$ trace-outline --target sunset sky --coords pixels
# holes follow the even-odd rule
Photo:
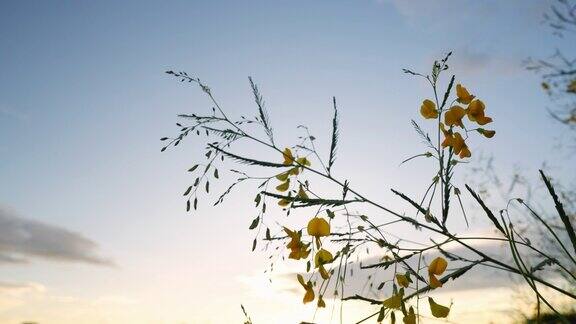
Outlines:
[[[365,194],[399,211],[406,208],[390,195],[389,187],[420,195],[434,172],[426,161],[400,166],[400,161],[424,150],[409,121],[418,117],[420,103],[432,93],[423,81],[402,73],[402,67],[427,73],[433,61],[452,50],[451,72],[485,101],[498,134],[491,142],[477,137],[472,143],[473,158],[492,154],[502,175],[519,169],[533,179],[544,162],[553,168],[555,177],[573,178],[574,158],[559,146],[568,132],[552,121],[545,110],[551,103],[540,87],[540,79],[521,64],[529,57],[549,57],[557,47],[576,54],[576,44],[552,35],[541,19],[551,2],[539,0],[493,1],[422,0],[290,1],[1,1],[0,6],[0,279],[0,323],[35,321],[42,324],[97,323],[241,323],[240,303],[245,305],[255,323],[291,323],[313,319],[315,307],[301,304],[301,292],[291,273],[297,271],[290,262],[278,266],[273,276],[262,274],[268,265],[267,254],[250,251],[253,234],[249,232],[255,188],[236,191],[217,209],[205,201],[196,213],[186,213],[183,191],[194,180],[185,170],[203,158],[203,144],[193,138],[161,154],[159,137],[175,135],[178,113],[209,112],[211,105],[198,87],[179,83],[163,71],[182,70],[202,78],[232,117],[256,114],[247,77],[252,76],[265,97],[280,147],[293,145],[300,134],[295,127],[305,123],[318,139],[318,145],[328,155],[332,96],[336,96],[340,107],[341,139],[334,174],[338,179],[348,179]],[[466,279],[469,284],[445,290],[438,297],[455,303],[452,321],[475,319],[479,324],[489,322],[478,314],[487,307],[509,315],[515,305],[501,303],[510,299],[509,279],[492,280],[480,271]],[[345,318],[358,319],[375,308],[351,303]],[[318,323],[338,322],[331,305],[315,315]],[[472,225],[476,232],[488,231],[485,220],[473,216]],[[249,155],[270,154],[262,148],[250,148]],[[226,189],[224,183],[214,185],[215,193]],[[233,176],[222,169],[222,178]]]

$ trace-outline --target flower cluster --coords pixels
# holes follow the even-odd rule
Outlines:
[[[294,157],[293,152],[288,148],[284,148],[286,149],[282,152],[284,160],[283,163],[286,166],[294,166],[286,171],[276,175],[276,179],[282,182],[275,189],[281,192],[285,192],[289,190],[291,182],[289,177],[299,175],[303,171],[305,167],[311,166],[310,161],[305,157]],[[309,197],[301,184],[300,183],[297,195],[295,195],[299,198],[306,199]],[[280,206],[285,207],[290,204],[290,199],[281,199],[278,203]]]
[[[309,250],[310,243],[305,244],[301,241],[302,231],[293,231],[289,229],[284,227],[284,230],[287,234],[290,240],[286,247],[291,250],[288,258],[297,260],[304,259],[308,257],[310,253],[310,248]]]
[[[482,126],[492,122],[492,118],[485,115],[485,104],[469,92],[464,86],[457,84],[456,89],[457,100],[455,100],[458,104],[453,105],[448,109],[444,111],[438,109],[433,101],[428,99],[424,100],[419,111],[425,119],[441,119],[441,114],[444,112],[444,123],[439,122],[439,126],[444,135],[444,140],[441,144],[442,148],[450,147],[456,155],[462,158],[467,158],[471,157],[471,152],[465,141],[465,139],[459,132],[455,131],[455,126],[464,130],[466,135],[470,131],[465,126],[463,122],[465,116],[470,121]],[[492,138],[495,134],[495,130],[489,130],[479,127],[474,130],[488,138]]]
[[[408,310],[404,303],[405,288],[408,288],[412,282],[408,271],[404,274],[397,273],[395,276],[396,281],[401,288],[398,291],[394,285],[394,294],[382,302],[382,307],[393,310],[401,310],[403,313],[403,323],[408,324],[416,324],[416,315],[412,306]],[[432,289],[442,287],[442,283],[436,276],[441,275],[447,269],[447,261],[441,257],[437,257],[428,265],[429,285]],[[429,300],[430,309],[433,316],[439,318],[444,318],[448,316],[450,308],[436,303],[431,297]]]
[[[443,285],[441,281],[437,279],[436,275],[441,275],[446,270],[447,266],[447,262],[444,258],[438,257],[437,257],[430,263],[428,267],[429,278],[430,284],[429,282],[430,287],[435,288],[443,287],[441,286]]]
[[[318,271],[322,279],[326,280],[330,278],[330,273],[324,266],[334,261],[334,257],[332,253],[322,247],[321,237],[325,237],[330,235],[330,225],[328,221],[321,217],[315,216],[307,223],[307,234],[314,239],[316,250],[314,257],[314,266]],[[276,175],[276,179],[282,182],[275,189],[281,192],[285,192],[290,189],[291,181],[291,176],[296,177],[303,172],[304,168],[311,165],[310,161],[305,157],[295,157],[290,149],[286,148],[283,152],[283,165],[291,167],[289,170]],[[294,260],[307,259],[311,252],[310,246],[313,242],[305,243],[302,240],[302,231],[291,230],[285,227],[283,228],[290,240],[286,246],[290,251],[289,258]],[[298,274],[297,278],[299,282],[305,290],[305,294],[303,298],[303,303],[307,303],[315,300],[314,285],[311,280],[305,281],[302,275]],[[303,185],[300,183],[295,196],[300,199],[309,199],[307,194]],[[288,198],[280,199],[279,205],[283,207],[288,206],[292,200],[289,192]],[[322,295],[318,295],[317,307],[326,307]]]

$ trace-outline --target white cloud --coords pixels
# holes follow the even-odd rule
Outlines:
[[[56,226],[37,221],[26,219],[19,216],[13,211],[7,208],[0,206],[0,264],[5,263],[26,263],[33,259],[38,258],[57,261],[86,263],[100,265],[112,265],[112,261],[97,254],[97,244],[79,233]]]

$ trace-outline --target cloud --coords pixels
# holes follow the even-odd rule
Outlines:
[[[145,322],[144,315],[137,313],[138,301],[123,295],[107,295],[90,298],[55,294],[50,288],[38,283],[30,282],[0,282],[0,323],[87,323],[91,324],[102,323],[140,323]]]
[[[346,278],[347,292],[358,292],[364,296],[377,299],[382,299],[389,293],[390,283],[386,284],[385,288],[381,290],[376,289],[381,282],[387,281],[394,276],[394,267],[392,266],[387,269],[381,268],[376,272],[371,269],[361,269],[359,265],[365,265],[374,264],[380,262],[378,257],[372,257],[358,261],[351,261],[347,266],[349,272],[354,274]],[[509,275],[500,271],[490,268],[482,266],[477,266],[463,275],[459,280],[451,280],[443,286],[442,292],[447,293],[478,291],[489,289],[510,288],[518,286],[522,281],[511,280]],[[282,285],[276,285],[275,289],[288,293],[296,291],[297,295],[301,294],[301,288],[295,280],[296,276],[296,272],[290,272],[277,275],[276,279],[283,283]],[[488,255],[501,260],[505,260],[512,257],[508,254],[508,249],[503,249],[501,245],[497,243],[492,243],[488,244],[482,244],[482,251]],[[451,249],[449,245],[444,247],[451,252],[461,256],[473,259],[473,254],[466,249],[459,247],[452,247]],[[466,265],[451,260],[449,268],[454,269]],[[435,257],[441,255],[438,253],[425,253],[426,260],[431,260]],[[417,268],[417,258],[412,258],[408,262],[413,268]],[[331,289],[327,289],[325,298],[334,298]],[[474,246],[479,247],[479,242]]]
[[[41,295],[45,292],[46,288],[42,285],[37,283],[27,283],[5,282],[0,281],[0,313],[14,308],[25,304],[25,299],[33,298],[37,296]]]
[[[24,294],[30,292],[44,292],[46,288],[42,285],[37,283],[26,283],[6,282],[0,281],[0,293],[5,294],[19,295]]]
[[[466,46],[453,51],[456,55],[453,56],[450,61],[455,70],[462,71],[471,74],[496,73],[510,75],[526,71],[525,70],[522,65],[520,58],[513,57],[494,54],[490,54],[486,51],[472,50]]]
[[[402,17],[412,24],[423,24],[427,25],[434,24],[440,24],[446,26],[453,24],[454,20],[464,20],[473,16],[478,18],[486,16],[498,11],[499,7],[498,2],[481,2],[469,0],[468,1],[456,0],[413,0],[409,1],[401,0],[377,0],[376,2],[383,5],[388,4],[392,6]],[[446,13],[459,13],[456,15],[451,15],[450,19],[438,19],[448,14]]]
[[[111,261],[97,254],[97,244],[79,233],[75,232],[56,226],[37,221],[26,219],[19,216],[11,210],[4,207],[0,206],[0,264],[5,263],[26,263],[33,259],[37,258],[57,261],[86,263],[100,265],[113,265]]]

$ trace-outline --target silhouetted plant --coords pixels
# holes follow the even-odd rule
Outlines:
[[[540,74],[542,78],[542,87],[556,105],[556,109],[550,111],[551,116],[562,123],[568,125],[572,130],[576,129],[576,58],[575,53],[567,53],[561,50],[557,49],[553,55],[547,58],[535,59],[529,59],[527,62],[527,68]],[[576,34],[576,1],[570,0],[556,0],[544,17],[546,24],[551,27],[555,35],[574,39]]]
[[[408,204],[413,211],[409,213],[396,211],[362,193],[347,180],[337,177],[333,172],[340,133],[336,98],[332,100],[333,113],[328,159],[323,159],[308,128],[303,126],[298,127],[304,133],[295,145],[284,147],[275,142],[271,121],[258,88],[251,78],[250,84],[258,110],[255,116],[232,120],[215,99],[212,90],[198,79],[183,72],[166,72],[182,81],[198,85],[214,105],[210,114],[179,115],[186,124],[178,123],[178,136],[161,138],[166,144],[161,150],[177,145],[188,135],[206,136],[206,162],[192,166],[189,170],[196,176],[184,193],[187,210],[198,209],[202,191],[210,192],[210,182],[220,178],[218,168],[227,161],[237,166],[229,171],[237,177],[213,203],[218,206],[238,185],[251,183],[259,191],[253,199],[258,213],[249,223],[248,229],[254,232],[252,251],[261,243],[265,250],[280,251],[281,255],[302,263],[307,271],[295,277],[302,288],[304,303],[316,302],[318,309],[326,306],[325,296],[330,292],[342,301],[357,300],[380,306],[379,310],[356,321],[360,323],[376,317],[378,322],[401,315],[405,324],[416,323],[420,317],[420,299],[426,298],[432,315],[439,318],[447,317],[451,309],[426,295],[433,289],[439,289],[451,279],[456,280],[475,267],[486,267],[520,276],[534,292],[538,305],[543,304],[558,314],[554,305],[540,291],[545,287],[575,301],[576,294],[555,284],[549,274],[553,271],[565,272],[570,281],[576,284],[576,276],[568,269],[575,265],[576,237],[572,224],[546,175],[540,172],[563,227],[551,228],[547,220],[522,199],[511,199],[507,206],[496,213],[488,207],[481,196],[468,185],[459,186],[453,176],[473,156],[469,144],[476,138],[492,138],[496,131],[484,128],[493,121],[486,114],[486,105],[451,76],[444,89],[440,84],[441,77],[448,69],[449,52],[442,60],[434,62],[430,75],[404,69],[405,73],[423,80],[430,85],[433,97],[422,102],[420,114],[433,130],[432,136],[414,120],[412,125],[425,144],[426,151],[406,159],[402,163],[418,158],[429,159],[436,169],[422,197],[415,199],[393,188],[394,195]],[[535,217],[548,235],[567,258],[558,259],[542,250],[518,232],[509,216],[509,206],[515,203],[525,210],[527,217]],[[450,220],[459,212],[467,222],[463,199],[471,199],[479,206],[496,231],[495,235],[477,236],[464,235],[452,228]],[[349,292],[346,279],[353,274],[349,266],[354,257],[358,257],[365,249],[368,255],[382,257],[378,261],[367,264],[360,263],[360,269],[371,271],[370,286],[377,291],[387,290],[387,298],[372,298],[357,291]],[[443,237],[441,241],[415,245],[401,236],[388,233],[385,228],[396,223],[407,223],[428,239],[433,234]],[[292,210],[306,208],[312,215],[297,228],[275,225],[279,220],[268,221],[274,214],[274,208],[268,206],[277,206],[289,215]],[[478,242],[506,242],[513,257],[511,262],[490,256]],[[276,155],[278,159],[270,160],[233,149],[240,141],[263,147]],[[339,190],[340,195],[330,196],[313,188],[313,181],[326,181]],[[358,204],[373,207],[386,215],[366,215],[350,212],[350,206]],[[378,284],[375,273],[392,267],[395,273]],[[268,175],[252,176],[246,169],[238,170],[242,165],[255,167]],[[459,246],[470,255],[460,254],[445,249],[448,244]],[[433,250],[443,255],[429,261],[428,256]],[[569,237],[568,243],[558,237],[558,230]],[[255,135],[262,129],[265,136]],[[466,188],[467,195],[460,188]]]

